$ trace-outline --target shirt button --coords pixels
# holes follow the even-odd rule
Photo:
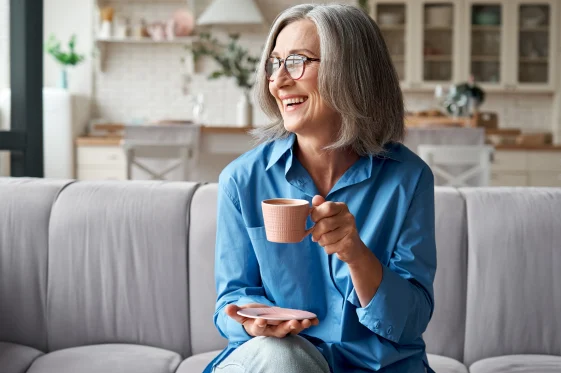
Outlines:
[[[392,334],[393,330],[392,326],[389,326],[387,330],[387,334]]]
[[[380,321],[376,320],[378,321],[375,321],[374,326],[375,329],[378,329],[380,326]]]

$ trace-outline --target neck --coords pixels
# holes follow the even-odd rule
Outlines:
[[[350,168],[354,162],[360,158],[354,151],[349,149],[335,150],[327,151],[323,149],[334,141],[322,141],[317,139],[309,139],[298,136],[295,146],[295,155],[306,170],[307,170],[321,195],[325,197],[348,168]]]

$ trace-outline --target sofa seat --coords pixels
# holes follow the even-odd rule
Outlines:
[[[103,344],[70,348],[56,351],[46,354],[34,361],[27,373],[49,373],[53,372],[62,373],[104,373],[108,372],[131,373],[174,373],[181,362],[180,354],[159,348],[138,345],[124,344]]]
[[[557,373],[561,372],[561,356],[543,355],[509,355],[483,359],[473,363],[470,367],[470,372],[475,373]]]
[[[207,366],[222,350],[213,351],[199,354],[197,354],[192,356],[183,361],[179,367],[176,373],[187,373],[202,372]]]
[[[430,367],[437,373],[468,373],[468,368],[464,365],[456,360],[448,357],[432,354],[427,354],[428,359]]]
[[[36,358],[44,354],[43,353],[33,348],[18,344],[4,342],[0,342],[0,371],[3,373],[22,373],[26,372]]]
[[[222,350],[217,350],[192,356],[183,361],[179,367],[176,373],[183,373],[202,372],[206,367]],[[428,354],[429,363],[432,369],[439,373],[468,373],[468,368],[461,363],[451,358],[436,355]]]

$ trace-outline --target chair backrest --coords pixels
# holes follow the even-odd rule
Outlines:
[[[182,125],[159,124],[157,125],[129,125],[125,126],[123,138],[121,144],[125,150],[127,167],[127,179],[133,179],[133,168],[136,168],[151,179],[162,180],[170,179],[190,181],[198,180],[195,173],[199,155],[200,131],[200,126],[190,124]],[[180,173],[172,174],[176,177],[170,177],[170,173],[174,172],[177,168]]]
[[[490,173],[491,155],[493,151],[493,147],[485,145],[419,145],[417,149],[418,154],[429,166],[433,172],[436,185],[460,187],[477,186],[488,186],[490,181]]]

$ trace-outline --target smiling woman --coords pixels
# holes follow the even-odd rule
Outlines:
[[[400,142],[404,133],[404,109],[398,78],[377,25],[365,12],[353,6],[337,5],[300,5],[288,9],[278,16],[269,34],[256,76],[258,101],[273,121],[269,126],[256,129],[253,133],[262,144],[244,154],[225,168],[219,177],[219,187],[215,274],[218,296],[214,318],[218,330],[229,342],[228,346],[207,368],[206,372],[323,373],[394,372],[407,373],[430,372],[422,336],[434,310],[433,283],[436,267],[436,253],[434,233],[434,180],[429,167]],[[276,219],[277,225],[264,220],[261,202],[274,198],[303,200],[310,208],[306,226],[311,233],[298,242],[267,239],[267,231],[287,231],[287,219]],[[307,311],[310,318],[270,318],[267,307],[276,310]]]

